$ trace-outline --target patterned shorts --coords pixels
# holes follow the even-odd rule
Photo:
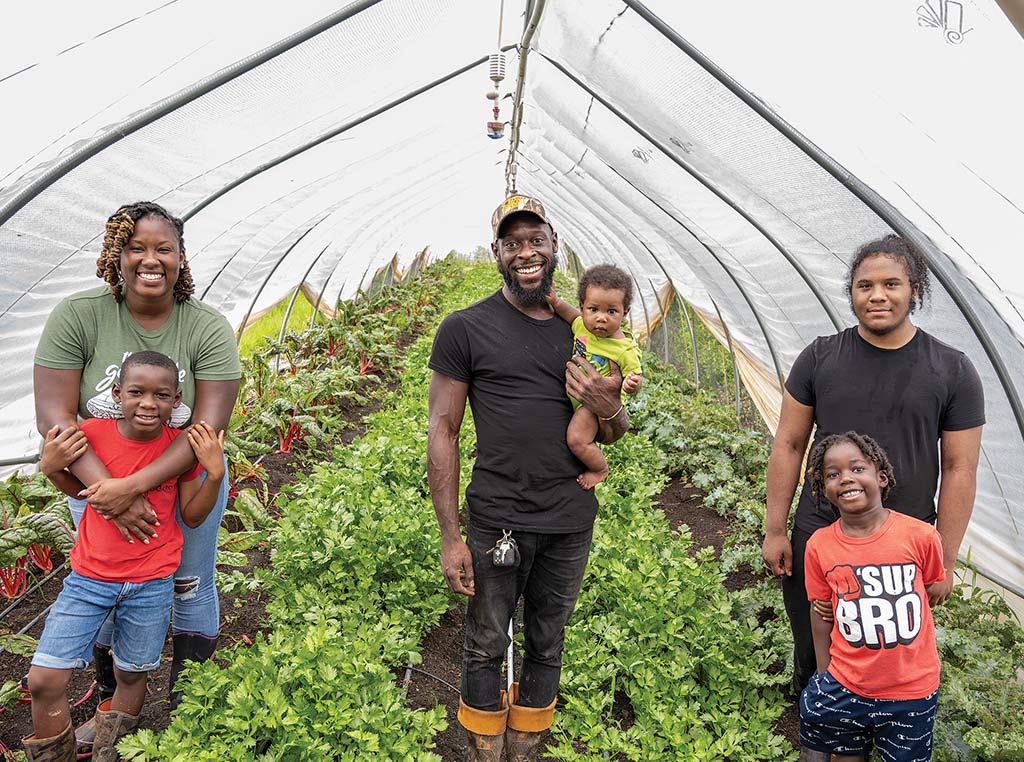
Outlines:
[[[800,698],[800,742],[808,748],[819,751],[850,755],[868,755],[873,745],[884,762],[928,762],[931,758],[934,722],[938,696],[937,690],[925,698],[909,700],[880,699],[866,698],[851,692],[826,671],[813,676]]]

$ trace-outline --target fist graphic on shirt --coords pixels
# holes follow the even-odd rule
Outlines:
[[[859,598],[861,594],[861,587],[860,582],[852,566],[843,564],[836,566],[825,574],[826,580],[835,592],[840,600],[854,600]]]

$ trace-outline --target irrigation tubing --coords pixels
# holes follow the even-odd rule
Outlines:
[[[24,635],[38,622],[48,614],[53,604],[50,604],[38,614],[16,634],[19,635]],[[7,650],[7,649],[0,645],[0,655]]]
[[[406,668],[407,674],[414,672],[424,675],[445,686],[454,692],[458,695],[461,695],[461,691],[450,683],[443,679],[431,673],[408,664]]]
[[[36,582],[33,586],[7,606],[0,614],[0,622],[1,622],[29,596],[34,592],[42,587],[49,580],[64,569],[64,564],[54,568],[54,569],[44,577]]]

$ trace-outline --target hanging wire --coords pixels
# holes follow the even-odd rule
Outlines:
[[[525,88],[526,67],[530,44],[538,26],[545,6],[545,0],[537,0],[533,13],[528,22],[519,46],[519,63],[511,124],[510,145],[506,165],[505,177],[506,181],[506,197],[512,195],[516,190],[517,155],[521,129],[523,96]]]

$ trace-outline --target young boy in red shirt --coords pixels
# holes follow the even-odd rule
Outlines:
[[[56,762],[76,759],[76,744],[66,691],[73,670],[87,665],[96,634],[112,610],[117,619],[112,652],[117,685],[113,698],[101,704],[95,716],[96,733],[92,753],[97,762],[119,759],[114,745],[121,736],[134,729],[146,695],[147,673],[158,666],[173,602],[173,575],[180,562],[183,539],[174,514],[180,493],[181,517],[188,527],[200,525],[213,507],[224,475],[223,432],[218,435],[203,421],[184,431],[200,463],[177,479],[171,479],[145,495],[157,517],[158,533],[142,543],[126,542],[113,522],[107,521],[88,505],[78,528],[78,538],[70,554],[71,570],[49,614],[29,672],[34,734],[23,740],[28,759]],[[90,446],[115,478],[128,477],[156,459],[182,431],[166,426],[173,408],[181,401],[178,368],[167,356],[154,352],[136,352],[124,361],[112,394],[122,407],[123,419],[89,419],[58,434],[56,427],[47,433],[39,468],[59,489],[75,497],[86,488],[66,468]],[[205,481],[197,481],[202,469],[208,471]]]
[[[818,669],[801,696],[801,744],[810,749],[831,753],[833,762],[865,761],[873,746],[885,762],[926,762],[931,759],[932,736],[941,670],[926,587],[945,578],[939,534],[929,523],[885,509],[882,501],[895,482],[892,467],[884,450],[869,437],[850,432],[826,437],[812,452],[807,467],[816,492],[822,492],[841,515],[838,521],[815,532],[807,543],[805,560],[807,596],[814,604],[810,617]],[[823,617],[818,609],[827,602],[831,617]]]

